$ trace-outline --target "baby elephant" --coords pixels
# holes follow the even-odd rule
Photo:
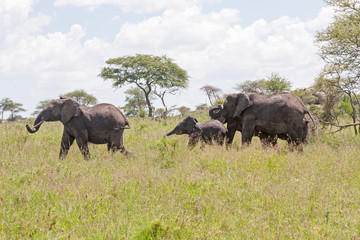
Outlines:
[[[187,134],[189,135],[189,140],[188,147],[193,148],[197,143],[200,139],[204,143],[208,144],[212,144],[213,139],[217,144],[222,145],[225,137],[227,133],[227,129],[225,127],[220,121],[216,120],[211,120],[204,123],[198,123],[197,119],[190,116],[179,123],[172,131],[167,134],[167,136],[174,134],[178,135]]]

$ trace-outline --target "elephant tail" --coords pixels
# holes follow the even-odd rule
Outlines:
[[[125,124],[123,126],[119,126],[115,127],[115,130],[124,129],[130,129],[131,127],[130,128],[130,124],[127,119],[126,121],[125,119]]]
[[[130,129],[131,127],[129,122],[126,118],[125,123],[125,124],[123,128],[126,129]],[[126,126],[127,126],[127,127],[126,128]]]
[[[314,125],[315,123],[315,122],[312,115],[308,109],[305,109],[304,113],[309,115],[309,116],[311,119],[313,123]]]

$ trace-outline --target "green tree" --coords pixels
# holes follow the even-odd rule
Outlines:
[[[96,97],[95,97],[91,94],[86,93],[84,90],[80,89],[81,90],[77,90],[64,94],[63,96],[71,97],[75,99],[82,105],[84,105],[88,106],[97,104],[98,101],[97,101]]]
[[[248,80],[240,84],[238,84],[233,88],[235,89],[245,93],[246,92],[251,92],[261,94],[265,94],[265,81],[264,79],[260,79],[258,80],[253,80],[255,81]]]
[[[273,73],[269,76],[268,76],[264,83],[265,93],[267,95],[273,95],[277,93],[289,91],[291,90],[291,82],[287,80],[283,77],[276,73]]]
[[[234,88],[242,92],[252,92],[260,94],[271,95],[282,92],[289,91],[290,91],[291,87],[291,82],[287,80],[283,77],[276,73],[273,73],[265,79],[261,79],[253,81],[249,80],[246,81],[240,84],[237,84]]]
[[[125,99],[126,105],[121,109],[124,109],[126,116],[138,116],[140,110],[147,108],[147,105],[144,92],[139,88],[135,87],[134,87],[125,91],[126,96]],[[153,99],[152,95],[150,98]]]
[[[11,107],[14,103],[12,100],[6,97],[4,98],[0,101],[1,120],[2,122],[3,120],[3,116],[6,111],[10,111]]]
[[[23,104],[14,102],[10,99],[8,98],[3,98],[0,102],[1,117],[1,121],[3,121],[3,115],[6,111],[10,112],[10,115],[8,119],[9,121],[13,121],[20,118],[22,117],[17,113],[21,112],[26,111],[22,106],[23,106]]]
[[[360,91],[360,23],[360,2],[357,0],[333,0],[327,1],[330,6],[334,6],[335,12],[333,20],[327,28],[317,33],[315,38],[316,43],[319,48],[319,54],[326,63],[320,75],[316,81],[316,87],[326,88],[330,95],[336,96],[340,93],[347,96],[352,109],[352,115],[353,123],[359,120],[359,108],[360,104],[357,96]],[[358,133],[354,125],[355,134]],[[336,98],[339,100],[342,98]]]
[[[182,117],[186,115],[190,110],[191,109],[185,106],[182,106],[178,108],[178,110],[180,114]]]
[[[113,81],[113,88],[119,88],[127,84],[134,84],[144,92],[147,105],[149,111],[147,116],[152,117],[152,113],[153,109],[150,97],[156,88],[168,89],[176,87],[182,88],[186,88],[188,84],[188,75],[186,71],[182,69],[169,58],[165,56],[159,56],[136,54],[138,55],[115,58],[110,59],[106,61],[107,66],[102,69],[99,75],[101,77],[105,80],[109,80]]]
[[[21,115],[18,114],[21,112],[27,111],[22,107],[24,105],[20,103],[15,103],[14,101],[10,107],[9,112],[10,110],[10,115],[8,119],[10,121],[14,121],[18,119],[21,119],[22,118]]]

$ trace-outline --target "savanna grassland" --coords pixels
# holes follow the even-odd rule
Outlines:
[[[61,123],[45,123],[37,134],[29,134],[25,128],[25,123],[0,123],[0,239],[189,239],[343,239],[360,238],[360,139],[349,129],[333,135],[323,134],[311,140],[302,152],[290,150],[282,140],[277,148],[263,149],[256,138],[250,147],[241,149],[239,132],[231,150],[218,146],[195,147],[191,152],[187,148],[187,136],[162,137],[175,126],[179,119],[170,119],[165,122],[131,118],[132,128],[125,131],[125,146],[137,155],[133,158],[125,158],[121,153],[109,154],[105,145],[90,145],[92,159],[84,161],[75,143],[64,161],[58,159],[62,129]],[[204,116],[200,121],[206,121]]]

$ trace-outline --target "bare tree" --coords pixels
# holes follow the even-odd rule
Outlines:
[[[174,95],[178,93],[181,89],[180,87],[162,88],[158,89],[160,88],[155,87],[154,94],[160,98],[164,108],[164,112],[162,113],[163,118],[166,119],[168,115],[169,111],[169,110],[166,104],[165,103],[165,95],[168,94]]]
[[[210,85],[206,85],[202,87],[201,86],[200,90],[204,91],[209,99],[210,105],[212,105],[214,104],[216,100],[220,99],[220,95],[218,94],[222,93],[222,90],[216,87]]]

